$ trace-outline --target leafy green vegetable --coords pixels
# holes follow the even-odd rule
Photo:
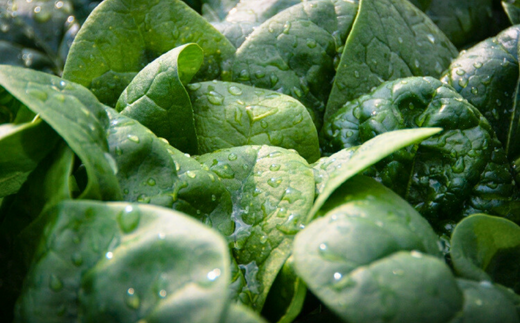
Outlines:
[[[509,220],[482,214],[477,214],[469,217],[460,222],[453,232],[452,239],[452,258],[454,267],[458,274],[469,279],[480,281],[492,281],[513,288],[516,292],[520,291],[520,268],[518,264],[520,255],[520,227]]]
[[[268,144],[289,149],[294,149],[303,157],[312,163],[320,157],[317,131],[307,111],[303,105],[293,98],[271,91],[259,89],[235,83],[213,81],[213,82],[194,83],[188,86],[193,106],[200,153],[208,153],[219,149],[247,145],[257,145]]]
[[[235,223],[234,233],[228,238],[232,245],[232,252],[240,269],[244,272],[246,284],[240,292],[239,298],[241,302],[252,307],[259,312],[262,308],[270,288],[283,265],[290,254],[294,235],[301,229],[305,216],[311,208],[314,198],[314,180],[313,173],[305,160],[296,153],[278,147],[260,146],[246,146],[221,150],[197,158],[218,176],[231,194],[233,203],[231,218]]]
[[[83,26],[71,48],[64,70],[63,77],[88,87],[103,103],[113,106],[124,89],[141,69],[160,55],[178,46],[192,42],[199,44],[204,51],[204,62],[196,78],[200,80],[210,80],[219,76],[226,68],[224,63],[233,55],[235,49],[226,39],[207,22],[183,2],[179,0],[166,1],[144,1],[108,0],[101,3],[92,13]]]
[[[437,239],[432,229],[420,215],[391,191],[370,178],[358,176],[345,183],[329,200],[322,211],[326,215],[315,220],[296,236],[294,247],[295,267],[297,272],[316,295],[331,309],[344,320],[350,322],[367,322],[384,321],[407,322],[446,322],[461,309],[463,298],[449,269],[439,258],[440,253]]]
[[[519,322],[519,316],[515,305],[507,293],[512,294],[511,292],[503,290],[487,281],[478,282],[461,279],[457,279],[457,284],[464,294],[464,305],[462,315],[449,322],[460,323],[480,322],[484,323],[501,322]]]
[[[55,322],[67,322],[79,320],[96,321],[136,322],[142,319],[154,321],[173,320],[177,322],[217,322],[226,305],[226,296],[229,277],[228,253],[224,238],[195,221],[179,213],[156,207],[118,203],[85,202],[62,202],[42,216],[48,220],[15,310],[16,321],[39,321],[42,316]]]
[[[368,92],[385,81],[411,76],[431,76],[438,77],[449,64],[452,58],[456,56],[457,52],[455,48],[442,32],[421,12],[405,0],[362,0],[360,4],[358,15],[346,42],[332,90],[327,105],[325,116],[326,120],[330,117],[346,102]]]
[[[17,67],[5,66],[0,66],[0,84],[3,88],[54,129],[78,156],[85,166],[88,177],[88,183],[80,197],[104,200],[118,200],[122,196],[112,167],[114,161],[108,153],[105,135],[105,130],[108,120],[103,107],[89,91],[81,86],[47,74]]]
[[[486,40],[478,44],[467,51],[461,53],[452,63],[442,79],[443,82],[450,85],[481,112],[493,127],[499,140],[502,142],[507,155],[513,166],[518,182],[518,173],[516,169],[520,155],[520,111],[517,107],[518,97],[518,83],[520,78],[518,64],[518,41],[520,33],[520,26],[513,26],[503,31],[495,37]]]
[[[197,137],[195,133],[193,114],[189,97],[184,87],[196,73],[203,61],[203,53],[200,47],[194,44],[177,47],[156,59],[140,71],[120,96],[116,105],[116,110],[138,121],[157,135],[166,139],[174,146],[182,151],[193,154],[197,153]]]
[[[516,0],[509,0],[507,1],[502,1],[501,3],[511,23],[511,24],[515,25],[519,23],[520,23],[520,2],[516,2]]]
[[[509,164],[501,145],[487,121],[478,111],[451,88],[432,78],[420,78],[416,77],[393,81],[383,84],[371,93],[349,102],[331,118],[331,123],[325,125],[322,131],[323,142],[322,149],[328,153],[344,148],[356,146],[384,132],[398,129],[424,127],[442,127],[444,131],[424,141],[418,145],[411,146],[396,153],[374,166],[370,174],[395,191],[408,201],[440,231],[450,232],[453,225],[463,216],[479,212],[485,212],[510,218],[514,221],[519,221],[518,190],[514,184]]]

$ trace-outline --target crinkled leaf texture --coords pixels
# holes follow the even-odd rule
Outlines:
[[[42,236],[15,310],[15,321],[38,322],[43,317],[54,322],[75,322],[79,320],[86,322],[135,322],[142,320],[153,322],[218,322],[227,304],[227,286],[229,282],[229,256],[225,240],[219,234],[196,221],[178,212],[152,206],[123,203],[103,203],[91,201],[61,203],[49,210],[36,221],[43,222]],[[40,227],[34,224],[23,233],[29,234]]]
[[[520,212],[518,198],[518,190],[514,184],[509,164],[504,151],[489,123],[479,111],[465,100],[450,87],[430,77],[422,78],[416,77],[387,82],[368,94],[347,103],[330,120],[322,130],[322,149],[326,152],[333,152],[343,148],[354,147],[379,134],[398,129],[426,127],[442,127],[443,131],[418,144],[399,151],[377,164],[368,173],[398,193],[408,201],[440,231],[450,232],[455,224],[464,216],[479,212],[485,212],[509,218],[514,221],[520,221]]]
[[[320,156],[318,135],[309,113],[301,103],[291,97],[272,91],[252,87],[237,83],[213,81],[211,82],[193,83],[188,86],[194,110],[196,132],[198,137],[200,154],[209,153],[219,149],[248,145],[260,145],[265,144],[295,150],[309,162],[315,162]]]

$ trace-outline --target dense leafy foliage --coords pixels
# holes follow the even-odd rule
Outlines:
[[[219,323],[303,322],[520,322],[520,230],[518,73],[519,29],[505,25],[519,22],[520,6],[514,1],[504,1],[501,7],[492,1],[402,0],[153,0],[106,0],[101,3],[84,0],[16,0],[0,2],[0,64],[0,85],[0,291],[0,317],[8,322],[211,322]]]

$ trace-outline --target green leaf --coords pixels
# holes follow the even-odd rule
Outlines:
[[[511,24],[515,25],[520,23],[520,2],[516,2],[516,0],[510,0],[506,1],[502,1],[501,3],[511,23]]]
[[[293,322],[295,318],[299,315],[302,309],[307,291],[307,289],[301,278],[298,277],[294,269],[294,257],[290,256],[278,274],[268,295],[261,315],[270,321],[268,322],[288,323]]]
[[[457,283],[464,295],[464,305],[461,316],[449,323],[464,323],[477,322],[486,323],[501,322],[516,323],[520,321],[515,305],[512,300],[513,293],[505,289],[493,284],[488,281],[484,281],[478,282],[461,279],[457,279]]]
[[[454,267],[457,273],[463,277],[479,281],[485,280],[495,282],[511,288],[518,292],[520,291],[520,227],[514,223],[506,219],[491,216],[483,214],[477,214],[469,217],[460,222],[453,232],[451,243],[452,243],[451,255]]]
[[[232,196],[233,208],[231,218],[235,223],[234,233],[228,237],[235,258],[239,267],[243,271],[246,284],[240,292],[239,297],[240,302],[251,307],[260,313],[273,282],[290,254],[294,235],[300,230],[313,201],[315,192],[313,173],[306,161],[295,152],[278,147],[262,146],[245,146],[225,149],[198,157],[198,159],[219,177]]]
[[[294,5],[300,4],[303,0],[265,0],[260,3],[255,0],[243,0],[238,2],[236,6],[227,14],[225,20],[229,22],[242,22],[261,23],[265,21],[280,12]]]
[[[327,0],[305,2],[291,7],[283,11],[266,21],[254,31],[244,43],[238,48],[233,66],[233,81],[280,92],[294,97],[305,105],[318,127],[321,126],[324,109],[331,89],[330,85],[335,73],[335,60],[339,60],[340,50],[354,21],[358,6],[356,2]]]
[[[225,21],[221,22],[212,22],[213,27],[214,27],[221,33],[237,48],[241,46],[246,39],[259,25],[258,23],[240,22],[230,22]]]
[[[188,86],[193,106],[200,153],[208,153],[219,149],[247,145],[259,145],[266,144],[295,150],[303,157],[311,162],[317,160],[320,156],[317,131],[305,107],[295,99],[273,91],[259,89],[235,83],[213,81],[215,82],[194,83]]]
[[[513,26],[501,32],[495,37],[488,39],[461,53],[452,63],[441,79],[445,83],[450,85],[481,112],[492,126],[503,146],[510,161],[515,169],[520,157],[520,109],[517,105],[520,97],[519,87],[520,77],[518,65],[518,41],[520,34],[520,26]],[[516,180],[520,179],[519,172],[515,170]]]
[[[30,172],[35,169],[38,163],[52,150],[59,138],[53,130],[44,122],[38,118],[31,122],[20,124],[4,124],[0,125],[0,151],[3,151],[0,155],[0,197],[2,197],[16,193],[25,181]]]
[[[194,124],[193,113],[189,96],[184,87],[192,78],[198,70],[203,61],[204,56],[201,48],[194,44],[190,44],[177,47],[159,57],[139,72],[120,96],[116,105],[116,110],[138,121],[157,135],[166,139],[175,147],[180,150],[192,154],[197,154],[197,138]]]
[[[149,203],[177,210],[193,216],[218,230],[225,235],[231,234],[233,224],[229,217],[232,208],[230,194],[214,174],[195,160],[185,155],[152,133],[148,129],[129,117],[117,113],[112,108],[106,108],[111,121],[108,136],[109,147],[118,169],[117,177],[123,193],[124,200],[131,202]]]
[[[108,120],[104,108],[88,90],[79,85],[51,75],[17,67],[5,66],[0,66],[0,85],[50,126],[69,146],[85,165],[88,177],[88,183],[80,198],[85,198],[105,200],[117,200],[121,198],[119,187],[112,166],[113,160],[109,154],[106,141],[105,130]]]
[[[353,176],[361,172],[394,152],[407,146],[415,144],[441,131],[441,128],[425,128],[421,129],[408,129],[388,132],[375,137],[367,141],[358,148],[354,150],[347,150],[341,151],[335,155],[320,159],[313,167],[318,174],[318,196],[311,210],[307,216],[307,224],[311,221],[317,212],[333,192],[347,180]]]
[[[358,15],[346,42],[325,112],[325,120],[329,119],[345,103],[371,91],[375,87],[386,81],[409,76],[420,76],[429,75],[437,77],[448,67],[451,61],[457,54],[457,50],[440,30],[431,21],[427,16],[405,0],[361,0]]]
[[[422,9],[438,27],[450,40],[455,45],[460,48],[486,38],[497,32],[503,28],[507,27],[503,22],[497,21],[496,13],[492,12],[496,10],[493,0],[460,0],[456,1],[446,0],[432,0],[430,4]]]
[[[147,1],[108,0],[101,3],[91,14],[78,34],[71,48],[65,67],[63,77],[90,88],[100,101],[113,107],[121,93],[139,71],[156,58],[174,48],[192,42],[197,43],[204,51],[204,64],[195,79],[202,80],[210,80],[218,77],[226,69],[224,62],[231,58],[235,50],[229,41],[198,14],[180,0],[164,1],[157,0]]]
[[[81,319],[88,321],[101,321],[136,322],[140,320],[155,321],[171,320],[177,322],[218,322],[225,307],[229,277],[228,251],[225,240],[217,233],[183,214],[156,207],[123,203],[64,202],[49,210],[42,218],[47,218],[45,229],[15,310],[15,321],[37,322],[43,317],[54,322],[69,322]]]
[[[251,310],[247,307],[238,303],[231,303],[224,317],[219,323],[266,323],[266,321],[257,314]]]
[[[431,127],[440,127],[444,130],[419,144],[396,152],[375,165],[368,174],[376,178],[403,197],[434,225],[437,231],[450,233],[453,225],[463,217],[474,213],[483,212],[507,217],[520,222],[520,211],[518,199],[518,190],[514,184],[509,164],[500,143],[487,120],[477,110],[450,87],[430,77],[413,77],[384,83],[372,92],[347,103],[334,115],[322,130],[322,151],[329,152],[357,146],[379,134],[406,128]]]

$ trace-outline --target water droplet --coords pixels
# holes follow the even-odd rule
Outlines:
[[[501,106],[502,104],[501,100],[497,99],[496,102],[497,106]]]
[[[244,69],[245,70],[240,71],[238,78],[241,81],[249,81],[250,79],[249,73],[248,71]]]
[[[256,78],[263,78],[265,75],[265,71],[261,70],[257,70],[254,74]]]
[[[477,299],[476,301],[475,299],[475,304],[478,306],[482,306],[483,303],[481,299]]]
[[[284,25],[283,28],[283,32],[284,34],[288,34],[290,30],[291,26],[291,22],[287,21]]]
[[[239,87],[235,86],[231,86],[228,88],[228,92],[233,95],[238,96],[242,94],[242,91]]]
[[[460,78],[458,82],[459,86],[462,86],[460,87],[464,88],[468,85],[468,81],[469,82],[467,78],[461,78],[461,80]]]
[[[207,277],[210,281],[214,281],[219,278],[221,274],[221,270],[217,268],[215,268],[215,269],[211,271],[207,274]]]
[[[285,200],[286,200],[290,203],[293,203],[302,197],[302,193],[298,190],[294,188],[290,187],[285,190],[285,193],[282,199]]]
[[[333,276],[334,278],[334,280],[338,281],[343,277],[341,273],[337,272],[335,272]]]
[[[303,93],[301,89],[297,87],[293,87],[292,91],[296,97],[301,98],[303,95]]]
[[[133,207],[132,205],[127,205],[124,209],[124,210],[119,213],[118,220],[119,225],[121,229],[124,233],[128,233],[133,231],[134,230],[135,230],[139,223],[140,219],[140,213],[138,209]]]
[[[196,173],[191,171],[187,171],[186,174],[189,178],[193,178],[192,179],[196,177]]]
[[[195,91],[201,88],[201,84],[199,83],[192,83],[187,85],[187,88],[192,91]]]
[[[435,43],[435,39],[434,35],[430,34],[427,34],[427,37],[429,41],[433,44]]]
[[[140,300],[138,296],[133,288],[130,288],[126,291],[125,296],[125,302],[128,307],[135,310],[136,309],[138,309],[140,305]]]
[[[108,259],[112,259],[113,257],[113,253],[111,252],[107,252],[105,255],[106,258]]]
[[[49,282],[49,286],[52,290],[56,292],[60,291],[63,287],[63,283],[61,281],[56,275],[52,274],[50,276]]]
[[[400,45],[401,43],[402,45],[403,41],[402,37],[398,37],[398,41]]]
[[[34,13],[40,13],[41,11],[41,7],[39,6],[37,6],[33,9]]]
[[[158,296],[161,298],[165,298],[167,295],[167,291],[163,289],[159,291]]]
[[[461,69],[457,69],[456,72],[457,75],[462,76],[466,73],[465,70]]]
[[[230,153],[228,156],[228,160],[231,161],[235,161],[237,159],[237,155],[234,153]]]
[[[272,188],[276,188],[282,183],[282,179],[278,178],[270,178],[267,182],[269,186],[274,187]]]
[[[493,286],[493,285],[490,281],[484,280],[479,283],[480,285],[481,286],[487,288],[492,288]]]
[[[475,95],[479,94],[478,93],[478,89],[476,87],[472,87],[471,89],[471,93]]]
[[[46,101],[48,97],[47,93],[37,89],[31,88],[26,90],[26,93],[35,97],[36,98],[41,100],[42,101]]]
[[[279,80],[279,79],[275,74],[271,74],[271,76],[269,78],[271,83],[271,87],[275,86]]]
[[[422,258],[423,256],[421,252],[414,250],[410,252],[410,255],[415,258]]]
[[[324,251],[327,249],[327,245],[325,243],[321,243],[319,246],[319,250]]]
[[[224,96],[223,96],[217,92],[213,91],[209,91],[211,92],[207,93],[207,97],[209,102],[214,105],[222,105],[224,101]]]
[[[452,171],[459,174],[464,172],[465,168],[464,158],[462,157],[460,157],[455,163],[452,167]]]
[[[313,39],[307,39],[307,46],[310,48],[315,48],[317,45],[316,41]]]
[[[280,169],[281,165],[277,164],[273,164],[268,168],[272,171],[278,171]]]
[[[360,74],[359,71],[355,70],[357,71],[354,71],[354,74],[355,78],[359,78]]]
[[[57,1],[55,4],[55,8],[60,9],[63,7],[64,3],[61,1]]]
[[[129,134],[128,136],[127,134],[127,138],[131,141],[135,143],[139,143],[140,141],[140,140],[138,136]]]
[[[264,120],[261,120],[260,124],[263,129],[266,129],[268,127],[268,123]]]
[[[418,60],[416,58],[414,63],[416,68],[419,68],[420,66],[420,64]]]
[[[76,252],[72,254],[71,259],[73,263],[75,266],[79,266],[83,264],[83,259],[81,253],[77,252]]]

